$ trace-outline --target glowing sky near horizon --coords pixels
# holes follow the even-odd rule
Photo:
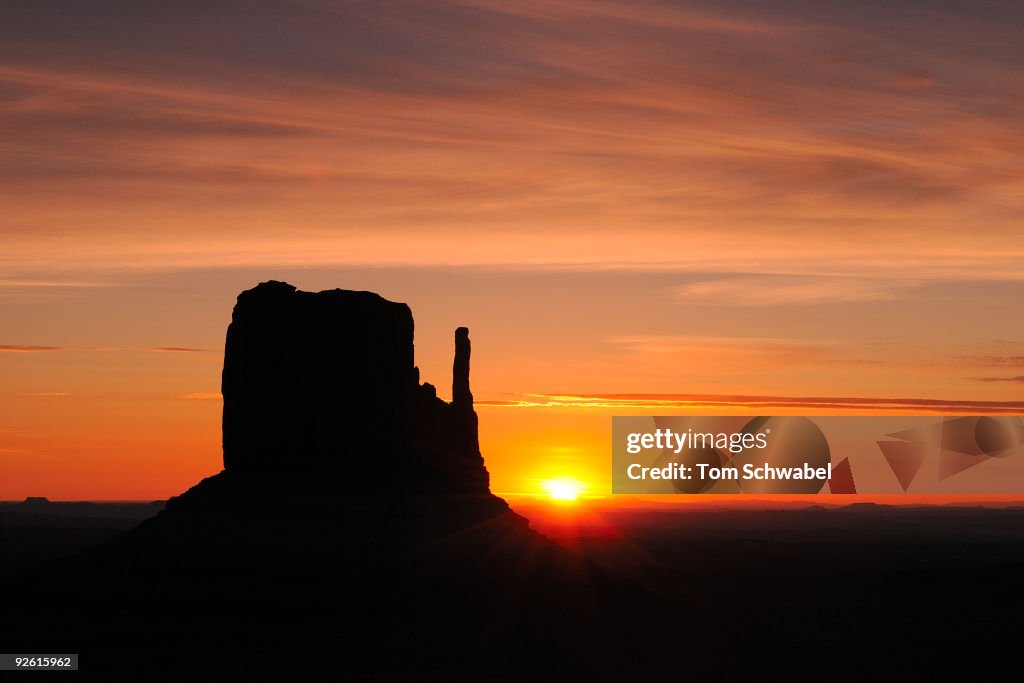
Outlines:
[[[1024,71],[1024,8],[1018,3],[540,1],[328,2],[320,0],[152,3],[5,1],[0,16],[0,500],[41,494],[57,498],[153,498],[170,496],[219,468],[219,374],[224,332],[236,293],[272,277],[303,287],[369,289],[411,305],[417,320],[417,357],[424,377],[447,392],[453,327],[469,325],[474,341],[473,387],[480,405],[483,448],[496,491],[538,491],[537,481],[567,477],[606,487],[608,415],[638,408],[594,403],[593,396],[640,394],[953,400],[983,413],[983,401],[1017,402],[1024,379]],[[857,410],[888,410],[868,401]]]

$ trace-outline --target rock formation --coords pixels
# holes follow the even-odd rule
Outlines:
[[[458,409],[462,410],[473,409],[473,399],[469,384],[471,346],[468,327],[458,327],[455,332],[455,353],[453,365],[452,404]]]
[[[227,334],[222,382],[224,468],[229,472],[247,473],[304,472],[333,478],[339,487],[354,491],[378,488],[383,482],[389,490],[415,490],[420,493],[487,493],[488,477],[477,442],[477,422],[469,386],[469,340],[467,327],[456,329],[452,404],[440,400],[431,384],[421,384],[414,360],[414,321],[408,305],[388,301],[373,293],[337,289],[315,293],[300,291],[288,284],[271,280],[239,295]]]
[[[0,617],[0,637],[14,653],[60,648],[81,653],[91,670],[142,680],[155,671],[185,673],[220,671],[263,681],[274,670],[281,681],[303,670],[386,680],[454,680],[478,673],[508,680],[560,679],[611,665],[591,656],[598,643],[612,643],[615,624],[641,622],[629,616],[647,595],[535,533],[502,499],[491,494],[477,439],[477,420],[469,383],[470,345],[467,328],[456,329],[452,403],[439,399],[432,385],[420,382],[414,360],[412,316],[408,307],[372,293],[336,290],[308,294],[282,282],[267,282],[240,294],[227,335],[222,381],[224,470],[169,500],[162,512],[113,540],[28,579]],[[599,610],[620,610],[628,616],[604,622]]]

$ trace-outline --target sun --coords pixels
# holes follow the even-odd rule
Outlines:
[[[558,501],[571,501],[576,500],[584,487],[583,483],[573,479],[565,478],[543,480],[540,485],[548,494],[551,499]]]

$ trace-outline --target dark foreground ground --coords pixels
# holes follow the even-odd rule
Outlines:
[[[181,628],[194,629],[195,639],[177,639],[204,653],[195,666],[211,668],[209,639],[223,637],[225,657],[262,656],[274,641],[293,649],[300,640],[287,636],[326,619],[339,629],[296,656],[294,673],[320,668],[308,658],[323,658],[322,667],[362,679],[523,680],[584,677],[623,680],[895,680],[937,680],[965,672],[970,680],[1013,679],[1024,608],[1024,509],[856,506],[783,510],[750,510],[637,508],[621,510],[595,505],[561,509],[522,501],[512,507],[569,552],[570,560],[504,524],[455,533],[402,553],[388,571],[357,569],[319,573],[307,582],[301,561],[285,571],[232,581],[216,571],[189,578],[192,592],[159,588],[178,570],[164,567],[137,602],[138,586],[126,592],[111,589],[125,618],[157,640]],[[9,598],[27,584],[36,592],[67,563],[64,557],[111,538],[160,510],[160,505],[21,505],[0,504],[4,580]],[[91,663],[116,676],[121,655],[126,680],[144,674],[152,656],[155,678],[187,678],[188,666],[166,669],[172,653],[146,639],[109,643],[54,624],[54,649],[81,651],[86,670]],[[54,595],[72,595],[72,602],[28,620],[37,638],[48,633],[45,618],[65,619],[104,604],[107,591],[86,566],[93,592],[54,585]],[[102,623],[99,631],[124,640],[124,630]],[[194,603],[177,613],[183,595],[194,595]],[[271,575],[286,582],[259,584]],[[498,540],[499,550],[488,551],[490,539]]]
[[[137,503],[50,502],[44,499],[17,502],[0,502],[0,557],[4,558],[0,566],[0,585],[30,574],[53,560],[72,556],[88,548],[109,540],[158,513],[164,506],[163,501]]]

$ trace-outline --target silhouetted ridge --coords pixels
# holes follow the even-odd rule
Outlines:
[[[479,448],[469,377],[470,343],[466,327],[456,329],[451,404],[439,399],[432,384],[420,383],[414,360],[412,315],[408,307],[371,293],[337,290],[309,294],[282,282],[267,282],[240,294],[227,334],[223,375],[224,470],[168,501],[164,511],[110,541],[26,579],[0,619],[0,638],[12,652],[78,651],[91,670],[132,674],[127,680],[148,680],[154,673],[223,671],[250,680],[289,680],[266,673],[325,669],[341,677],[454,680],[478,671],[513,680],[564,679],[568,674],[610,670],[612,662],[590,656],[600,643],[622,645],[616,626],[627,622],[638,641],[648,640],[634,613],[660,609],[643,590],[570,553],[529,528],[527,521],[491,492]],[[623,614],[622,619],[602,620],[604,613]]]
[[[240,294],[227,333],[222,381],[224,466],[229,472],[250,473],[313,472],[334,477],[341,486],[363,489],[405,490],[420,493],[485,493],[488,489],[488,476],[478,449],[476,420],[469,385],[469,340],[467,327],[456,330],[452,405],[438,399],[433,385],[420,383],[414,360],[414,321],[408,305],[388,301],[373,293],[338,289],[313,293],[300,291],[288,284],[270,280]]]

